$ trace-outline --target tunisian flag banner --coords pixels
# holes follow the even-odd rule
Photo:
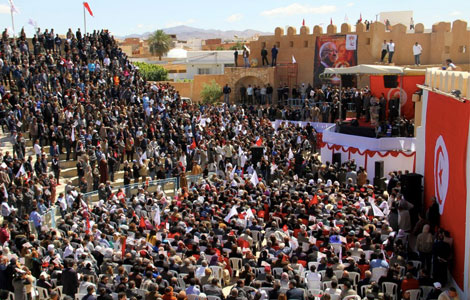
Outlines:
[[[436,197],[441,215],[440,221],[441,227],[449,231],[453,239],[454,257],[453,276],[459,286],[463,289],[463,281],[465,254],[465,235],[467,182],[466,175],[467,144],[469,131],[470,103],[463,103],[452,98],[435,93],[429,91],[427,106],[425,139],[426,143],[425,158],[425,200],[428,207],[431,203],[431,197]]]
[[[83,4],[86,9],[91,16],[94,16],[92,11],[88,3],[89,2],[83,2]]]
[[[420,89],[415,84],[423,84],[425,80],[425,76],[423,75],[413,76],[403,76],[403,82],[402,86],[400,85],[401,77],[402,76],[398,76],[398,86],[395,88],[385,88],[384,83],[383,76],[370,76],[370,86],[372,94],[380,99],[382,92],[387,100],[387,115],[388,113],[388,101],[395,97],[400,97],[401,101],[401,112],[404,117],[408,119],[414,119],[414,105],[412,101],[412,95]]]

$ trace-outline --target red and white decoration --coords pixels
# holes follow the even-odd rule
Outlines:
[[[344,161],[354,159],[358,167],[364,167],[368,175],[368,179],[372,182],[375,174],[375,161],[384,161],[384,175],[387,177],[388,172],[399,170],[413,172],[415,171],[416,155],[416,151],[385,151],[363,150],[353,147],[344,146],[340,145],[323,143],[321,146],[321,159],[323,164],[327,161],[332,162],[333,154],[337,153],[341,153],[341,161],[344,162]]]

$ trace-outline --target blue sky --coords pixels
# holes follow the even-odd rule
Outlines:
[[[424,23],[426,28],[430,28],[432,24],[438,21],[452,21],[456,19],[463,19],[470,23],[470,0],[449,0],[445,1],[427,0],[402,0],[388,1],[366,0],[322,1],[312,0],[308,1],[266,0],[251,1],[245,0],[232,1],[210,0],[175,0],[171,1],[151,0],[88,0],[95,17],[87,16],[87,30],[106,28],[116,35],[120,36],[133,33],[139,33],[179,25],[185,25],[208,29],[234,30],[253,29],[272,32],[276,26],[284,27],[288,25],[300,27],[302,19],[306,19],[306,25],[312,27],[317,24],[329,24],[331,17],[336,25],[342,23],[347,15],[350,23],[355,22],[361,13],[364,19],[375,19],[375,15],[382,11],[413,10],[415,23]],[[82,1],[72,0],[13,0],[19,11],[15,16],[15,28],[18,32],[23,25],[28,35],[33,32],[33,27],[27,23],[29,19],[35,20],[40,28],[55,28],[56,32],[64,34],[70,26],[75,30],[78,26],[83,27],[83,10]],[[11,27],[11,20],[9,11],[8,0],[0,0],[0,25],[1,29]]]

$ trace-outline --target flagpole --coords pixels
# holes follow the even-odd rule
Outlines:
[[[13,14],[14,14],[12,7],[10,10],[11,14],[12,25],[13,37],[16,37],[14,23],[14,18]]]
[[[86,17],[85,6],[82,2],[83,7],[84,17],[84,35],[86,35]]]

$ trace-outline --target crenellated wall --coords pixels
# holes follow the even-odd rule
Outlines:
[[[412,49],[415,42],[421,44],[423,51],[421,58],[421,65],[442,65],[447,58],[451,58],[457,66],[470,64],[470,32],[467,28],[467,22],[458,19],[452,23],[442,22],[434,24],[430,32],[425,32],[423,23],[416,24],[414,32],[408,32],[405,25],[399,24],[392,26],[390,31],[386,30],[384,24],[377,22],[371,24],[368,32],[364,23],[357,24],[354,32],[351,25],[344,23],[339,26],[332,24],[328,25],[325,34],[321,26],[314,26],[312,31],[311,27],[304,26],[300,27],[299,33],[295,27],[289,27],[286,33],[283,28],[277,27],[272,36],[260,36],[258,40],[250,42],[251,58],[256,58],[261,62],[261,49],[265,45],[269,53],[268,59],[271,59],[270,50],[275,44],[279,47],[278,62],[291,62],[293,55],[298,64],[298,83],[311,83],[313,78],[313,71],[316,37],[321,35],[358,34],[358,64],[374,64],[380,61],[381,46],[384,40],[394,40],[396,48],[393,60],[394,65],[414,65],[414,60]]]

